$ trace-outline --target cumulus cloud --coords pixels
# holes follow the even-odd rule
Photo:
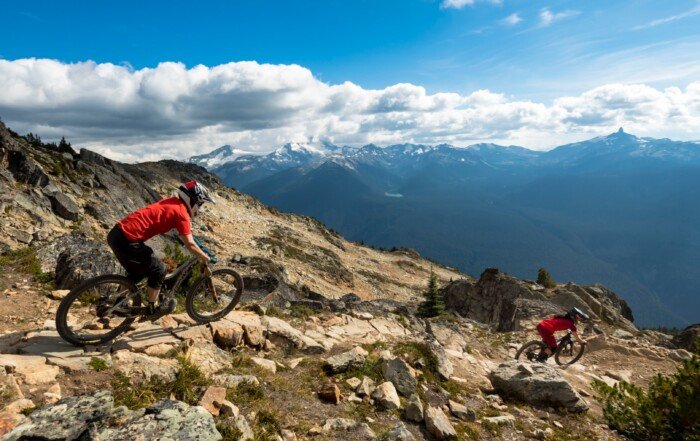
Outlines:
[[[523,21],[523,20],[518,13],[513,13],[501,20],[501,23],[505,25],[513,26]]]
[[[539,25],[542,27],[546,27],[558,21],[571,17],[578,15],[580,11],[571,10],[567,10],[555,13],[548,8],[544,8],[540,11],[539,18]]]
[[[46,59],[22,59],[12,61],[0,60],[0,84],[4,85],[0,99],[0,116],[9,126],[22,133],[37,132],[45,139],[67,138],[79,146],[94,149],[116,159],[128,161],[149,160],[167,157],[185,158],[227,144],[253,152],[267,152],[288,141],[326,140],[340,144],[354,145],[405,142],[468,144],[481,141],[512,143],[542,149],[573,139],[614,130],[619,126],[642,135],[700,139],[700,81],[682,88],[673,87],[661,90],[642,84],[607,84],[574,96],[561,97],[549,103],[521,100],[488,90],[478,90],[468,94],[446,93],[429,93],[419,85],[400,83],[381,89],[365,89],[353,83],[329,84],[321,81],[306,68],[296,65],[279,65],[239,62],[210,67],[201,65],[189,68],[180,63],[162,63],[155,67],[136,70],[125,66],[93,62],[67,63]]]

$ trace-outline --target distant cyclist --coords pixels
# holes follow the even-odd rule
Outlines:
[[[571,330],[572,334],[577,342],[581,344],[585,344],[585,340],[581,339],[578,335],[576,325],[578,321],[582,320],[586,321],[590,319],[588,315],[578,308],[574,307],[564,315],[555,316],[544,320],[538,324],[536,329],[541,336],[543,341],[547,346],[544,352],[543,356],[549,357],[557,350],[557,341],[553,333],[558,331]]]
[[[206,264],[210,262],[210,258],[196,244],[192,235],[191,220],[205,202],[215,203],[206,187],[194,180],[180,185],[176,196],[164,199],[133,212],[117,223],[108,234],[107,239],[109,245],[118,260],[127,272],[127,276],[135,283],[147,277],[147,303],[144,314],[146,319],[155,320],[174,311],[177,301],[171,298],[157,304],[162,283],[166,275],[166,268],[150,247],[144,243],[153,237],[175,229],[187,250]]]

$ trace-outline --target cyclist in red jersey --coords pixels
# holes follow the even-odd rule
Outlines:
[[[553,334],[558,331],[570,330],[575,339],[581,344],[585,344],[585,340],[581,339],[578,335],[576,325],[579,320],[589,320],[589,316],[578,308],[573,308],[564,315],[551,317],[542,321],[538,324],[536,329],[541,336],[543,341],[548,346],[545,350],[547,357],[551,356],[557,348],[557,341]]]
[[[165,266],[145,242],[153,237],[175,229],[187,250],[206,264],[210,262],[210,258],[195,243],[191,229],[191,219],[205,202],[215,203],[205,186],[195,181],[191,181],[181,185],[176,196],[164,199],[130,214],[116,224],[108,234],[107,241],[118,260],[127,272],[127,276],[135,283],[147,277],[147,295],[146,318],[154,320],[172,312],[176,305],[175,299],[170,298],[167,302],[156,304],[166,272]]]

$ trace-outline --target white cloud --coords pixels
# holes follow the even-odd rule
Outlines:
[[[238,62],[209,67],[201,65],[189,68],[179,63],[162,63],[155,67],[136,70],[115,64],[87,62],[69,64],[47,59],[22,59],[12,61],[0,60],[0,84],[4,85],[0,100],[0,115],[7,125],[21,133],[32,131],[47,139],[66,137],[77,146],[91,148],[119,160],[132,161],[172,157],[183,158],[227,144],[253,152],[266,152],[285,142],[325,139],[341,144],[360,145],[371,142],[385,144],[397,142],[448,143],[463,145],[481,141],[505,142],[543,149],[565,142],[614,130],[620,126],[639,135],[700,139],[700,80],[683,87],[660,89],[641,84],[609,84],[594,88],[579,95],[561,97],[548,103],[521,100],[487,90],[478,90],[469,94],[429,93],[421,86],[403,83],[380,89],[365,89],[353,83],[329,84],[319,80],[307,69],[297,65],[278,65]]]
[[[510,15],[501,20],[501,23],[505,25],[513,26],[523,21],[523,20],[518,13],[514,13]]]
[[[463,7],[473,5],[477,0],[442,0],[440,7],[443,9],[447,9],[451,8],[456,9],[462,9]],[[503,0],[485,0],[490,3],[498,5],[502,4]]]
[[[549,26],[555,22],[571,17],[578,15],[580,11],[571,10],[567,10],[555,13],[547,8],[543,8],[540,12],[539,16],[540,20],[539,25],[543,27]]]
[[[696,5],[696,6],[685,12],[678,14],[669,16],[654,20],[648,23],[632,28],[632,30],[637,30],[644,29],[666,24],[672,22],[694,16],[700,14],[700,5]]]

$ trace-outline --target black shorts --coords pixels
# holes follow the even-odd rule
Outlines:
[[[124,234],[118,224],[108,233],[107,242],[118,260],[127,272],[127,276],[136,284],[145,277],[148,277],[148,287],[153,288],[160,288],[166,275],[166,270],[165,266],[155,254],[151,248],[142,242],[130,242]]]

